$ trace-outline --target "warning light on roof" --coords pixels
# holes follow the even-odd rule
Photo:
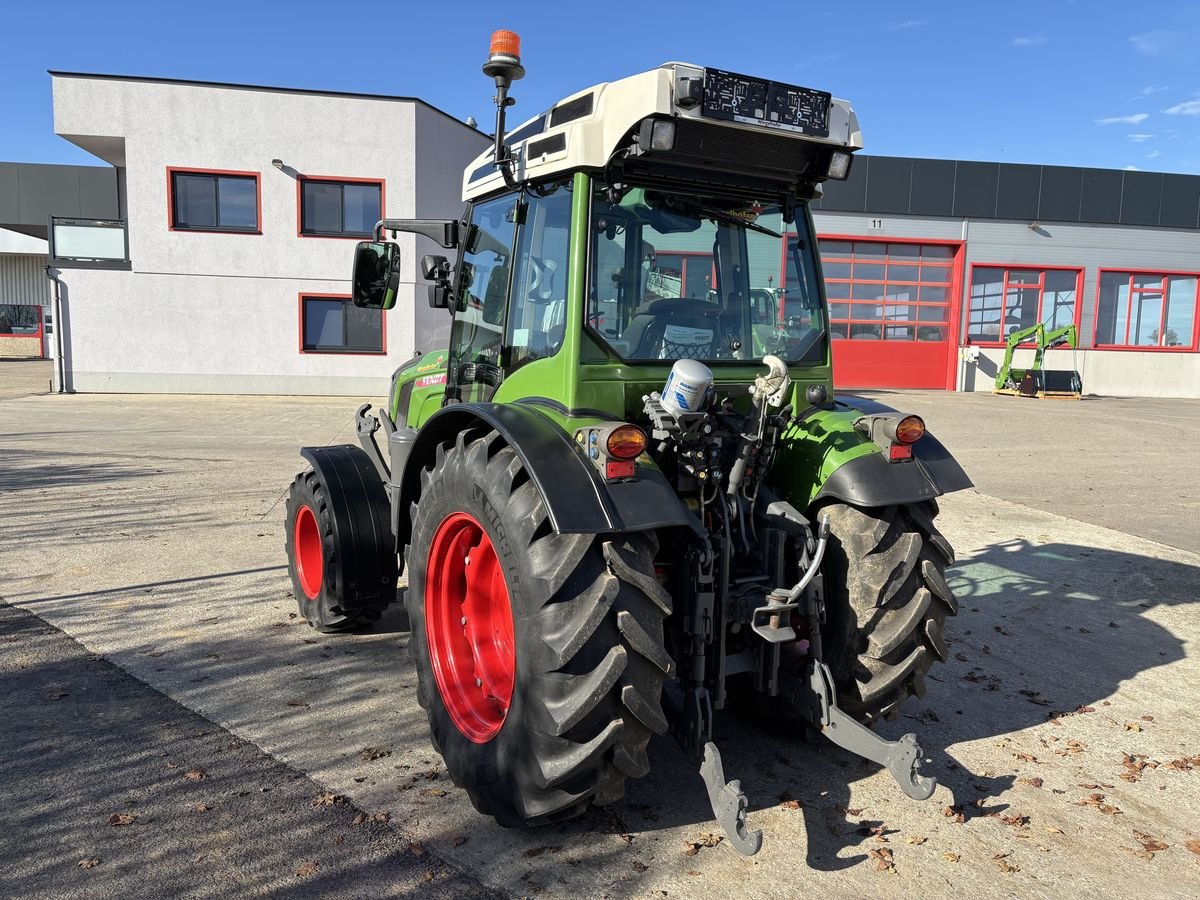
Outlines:
[[[513,31],[501,29],[492,32],[488,59],[482,69],[487,76],[503,78],[511,81],[522,78],[525,73],[520,60],[520,36]]]

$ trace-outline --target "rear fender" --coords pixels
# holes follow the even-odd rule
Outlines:
[[[776,470],[782,473],[790,495],[812,503],[827,499],[836,499],[862,507],[874,507],[918,502],[973,486],[970,479],[942,443],[928,431],[913,447],[913,457],[911,461],[889,462],[878,445],[854,429],[853,423],[862,416],[896,413],[895,409],[866,398],[842,395],[831,409],[818,409],[788,431]]]
[[[299,453],[309,463],[324,486],[333,520],[335,596],[340,598],[339,604],[348,611],[389,603],[396,598],[397,559],[389,523],[389,507],[387,490],[374,464],[361,448],[350,445],[303,447]]]
[[[392,521],[398,548],[407,544],[410,535],[409,504],[419,501],[421,471],[434,463],[438,445],[455,440],[459,433],[497,431],[518,456],[546,505],[551,525],[557,533],[595,534],[642,531],[681,526],[699,529],[699,520],[681,501],[660,471],[639,461],[635,481],[607,483],[565,431],[531,406],[516,404],[468,403],[446,406],[429,418],[418,432],[401,474],[394,471]]]

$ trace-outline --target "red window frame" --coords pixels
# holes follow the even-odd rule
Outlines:
[[[971,319],[971,290],[974,272],[978,268],[1002,269],[1004,273],[1001,295],[1000,325],[1002,334],[1008,295],[1010,271],[1040,271],[1040,276],[1036,285],[1024,282],[1013,282],[1013,286],[1019,288],[1037,287],[1039,292],[1038,298],[1037,321],[1043,321],[1043,305],[1045,297],[1045,272],[1050,271],[1072,271],[1076,273],[1075,299],[1072,323],[1079,331],[1082,317],[1084,268],[1079,266],[1050,265],[1023,263],[972,262],[965,284],[964,301],[964,318],[962,332],[964,341],[968,341],[974,346],[1004,348],[1008,342],[1004,339],[989,341],[973,339],[969,334]],[[1054,349],[1066,349],[1065,344]]]
[[[298,237],[307,239],[364,240],[362,233],[342,234],[303,233],[303,185],[307,182],[318,182],[342,184],[377,184],[380,188],[380,218],[386,218],[386,178],[375,178],[317,175],[299,175],[296,179],[297,190],[296,219],[296,231]]]
[[[301,355],[326,356],[352,355],[379,356],[387,356],[387,310],[380,310],[381,320],[381,350],[358,350],[354,349],[342,350],[333,349],[327,350],[311,350],[305,348],[304,331],[304,299],[339,299],[352,302],[352,295],[345,293],[328,293],[303,291],[298,293],[297,319],[298,325],[298,350]]]
[[[168,166],[166,172],[167,219],[169,231],[179,233],[210,234],[229,234],[259,236],[263,235],[262,210],[262,185],[261,172],[250,171]],[[191,228],[180,228],[175,225],[175,214],[173,198],[173,175],[177,173],[203,175],[253,177],[255,182],[256,200],[256,217],[257,227],[253,229]]]
[[[38,328],[36,332],[19,334],[9,333],[0,333],[0,338],[15,339],[36,339],[40,341],[44,336],[44,319],[41,306],[33,304],[22,304],[0,303],[0,305],[9,306],[28,306],[36,311]]]
[[[1102,268],[1098,270],[1093,311],[1093,348],[1106,350],[1178,353],[1196,352],[1200,345],[1200,273],[1192,271],[1182,271],[1158,269],[1119,268]],[[1135,275],[1161,275],[1163,299],[1159,328],[1160,336],[1163,332],[1168,305],[1166,301],[1166,279],[1171,276],[1197,278],[1196,297],[1193,302],[1193,325],[1190,345],[1181,347],[1129,344],[1103,344],[1098,340],[1099,310],[1103,277],[1105,273],[1129,275],[1130,294],[1127,300],[1125,341],[1128,337],[1134,291],[1143,292],[1154,290],[1145,288],[1134,288],[1131,281]]]
[[[655,257],[664,256],[676,256],[681,258],[681,290],[686,291],[689,264],[697,259],[707,260],[709,269],[708,290],[716,290],[716,269],[714,256],[711,252],[662,249],[655,249]]]
[[[817,248],[822,267],[822,278],[826,285],[830,282],[850,284],[860,283],[921,287],[947,287],[946,302],[926,302],[919,299],[888,302],[885,297],[877,302],[880,307],[895,305],[944,308],[946,312],[945,319],[937,321],[854,318],[854,303],[876,302],[826,297],[827,304],[844,303],[850,306],[850,317],[835,319],[830,313],[829,322],[831,340],[855,340],[832,333],[834,324],[880,326],[881,341],[896,341],[912,343],[938,343],[955,341],[960,327],[960,299],[962,295],[962,260],[964,241],[906,237],[888,237],[857,234],[819,234]],[[821,245],[826,242],[841,242],[879,244],[885,245],[883,257],[869,262],[883,265],[884,278],[854,278],[854,248],[849,257],[827,254]],[[926,261],[919,257],[897,257],[896,264],[918,267],[917,281],[887,279],[887,269],[892,260],[886,250],[887,243],[943,247],[950,249],[950,256],[944,261]],[[829,278],[823,273],[826,261],[847,263],[852,266],[849,278]],[[946,328],[943,341],[917,341],[917,329],[925,326]],[[919,280],[923,268],[947,270],[947,280],[935,282]],[[889,326],[910,327],[914,334],[909,338],[886,338],[884,329]],[[782,275],[786,278],[786,258]],[[795,238],[795,232],[786,236]]]

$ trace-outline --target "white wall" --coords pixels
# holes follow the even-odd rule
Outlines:
[[[420,104],[411,101],[292,93],[260,89],[64,76],[54,77],[55,131],[93,148],[119,144],[123,156],[132,271],[64,270],[67,295],[64,335],[69,342],[70,386],[79,391],[162,391],[360,394],[385,389],[393,368],[416,350],[415,303],[425,304],[425,287],[409,283],[395,310],[386,316],[387,355],[300,354],[299,292],[348,293],[354,240],[298,237],[297,175],[384,179],[386,217],[416,216],[418,178],[445,179],[444,168],[451,169],[457,195],[462,159],[477,153],[483,137],[435,112],[427,113],[445,123],[442,154],[428,156],[418,172],[414,136]],[[259,172],[262,206],[260,235],[174,232],[169,229],[167,167]],[[412,238],[400,240],[407,261],[415,258]],[[273,157],[284,161],[282,172],[271,165]]]
[[[1073,353],[1068,349],[1053,349],[1044,354],[1043,368],[1047,370],[1068,370],[1077,365],[1085,395],[1180,398],[1200,398],[1200,353],[1105,350],[1084,349]],[[980,360],[976,363],[959,362],[959,390],[987,392],[993,391],[995,374],[1003,363],[1004,349],[980,348]],[[1034,355],[1031,349],[1021,348],[1014,355],[1013,365],[1017,368],[1028,368]]]

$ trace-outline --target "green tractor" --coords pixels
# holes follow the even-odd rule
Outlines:
[[[453,253],[422,258],[430,304],[451,316],[449,346],[413,358],[394,374],[388,410],[358,409],[358,445],[302,449],[310,467],[295,480],[287,505],[287,550],[299,610],[312,626],[332,632],[368,624],[395,598],[401,573],[421,703],[448,771],[479,811],[510,827],[556,822],[622,798],[626,779],[647,775],[649,738],[669,731],[698,762],[717,820],[740,853],[757,852],[762,834],[746,827],[747,800],[736,780],[727,783],[713,736],[714,712],[737,704],[811,731],[889,769],[906,795],[925,800],[935,783],[917,772],[922,752],[913,734],[886,741],[870,727],[925,690],[926,670],[948,656],[943,624],[958,608],[944,576],[954,552],[935,526],[938,496],[971,483],[921,419],[860,398],[833,397],[827,306],[809,205],[827,178],[845,178],[862,139],[850,104],[819,91],[678,63],[578,92],[506,134],[510,81],[524,76],[514,35],[498,31],[484,72],[497,83],[496,144],[466,168],[461,220],[383,220],[355,253],[352,297],[358,306],[389,309],[396,301],[401,269],[394,232],[422,234]]]

